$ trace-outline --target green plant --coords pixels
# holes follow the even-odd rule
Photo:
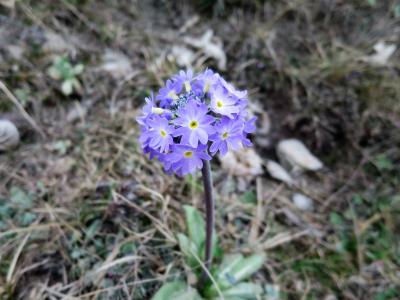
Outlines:
[[[56,80],[61,81],[61,90],[63,94],[67,96],[71,94],[75,91],[77,92],[81,92],[82,88],[81,84],[78,79],[78,75],[79,75],[83,72],[84,68],[83,64],[72,65],[68,58],[65,56],[59,56],[54,60],[53,64],[49,67],[48,72],[49,76]]]
[[[13,225],[24,226],[22,227],[28,226],[36,220],[37,214],[32,212],[31,210],[33,206],[35,195],[27,193],[22,189],[16,186],[12,186],[10,190],[10,195],[9,199],[2,199],[0,196],[0,230],[8,230],[11,226],[12,222],[16,223]]]
[[[199,287],[195,288],[180,280],[169,282],[163,285],[153,297],[152,300],[182,299],[186,300],[219,299],[234,300],[257,299],[264,294],[264,289],[260,284],[244,281],[261,268],[265,261],[265,254],[256,254],[246,257],[241,254],[230,254],[223,257],[222,262],[216,267],[210,269],[210,278],[204,282],[202,274],[205,267],[202,263],[205,254],[204,250],[206,241],[205,223],[200,212],[192,206],[184,206],[188,235],[181,233],[177,234],[180,248],[185,257],[185,261],[196,276],[200,283]],[[219,247],[216,235],[212,234],[214,238],[212,251],[215,259],[220,259],[223,253]]]

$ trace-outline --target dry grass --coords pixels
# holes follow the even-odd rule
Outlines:
[[[240,87],[249,89],[252,100],[268,112],[273,124],[267,139],[255,137],[256,150],[264,158],[274,158],[274,146],[278,140],[287,137],[300,137],[329,167],[324,173],[303,175],[297,188],[290,188],[276,182],[264,174],[248,180],[228,175],[215,161],[214,168],[217,197],[217,231],[225,252],[243,252],[266,251],[269,260],[253,280],[280,287],[282,299],[329,299],[330,294],[340,299],[397,299],[400,285],[398,236],[400,204],[399,184],[400,104],[399,50],[395,53],[388,66],[379,67],[366,64],[360,58],[369,54],[374,44],[380,39],[399,44],[400,19],[394,16],[395,2],[389,1],[372,6],[369,1],[337,2],[284,1],[270,2],[218,1],[225,4],[213,6],[208,0],[196,1],[193,6],[182,2],[154,1],[18,1],[14,10],[0,9],[0,78],[46,135],[43,137],[22,117],[6,95],[0,93],[0,114],[17,122],[22,130],[24,143],[17,149],[0,155],[0,299],[149,299],[162,282],[175,278],[191,279],[191,272],[185,265],[175,239],[175,233],[185,231],[182,209],[184,203],[202,207],[202,192],[198,177],[178,178],[165,175],[159,164],[144,157],[136,141],[139,133],[134,120],[145,95],[178,69],[166,53],[175,44],[181,43],[183,34],[200,35],[210,26],[223,41],[228,58],[226,77]],[[84,63],[85,69],[80,78],[84,90],[66,98],[59,90],[59,83],[48,76],[47,70],[58,50],[45,48],[45,32],[59,33],[71,48],[67,50],[71,63]],[[128,56],[133,70],[118,79],[98,68],[106,48],[116,49]],[[315,202],[314,212],[302,212],[289,200],[294,190],[311,196]],[[196,13],[200,21],[183,32],[178,30]],[[10,54],[10,45],[21,47],[23,54],[18,58]],[[206,60],[204,64],[215,68],[214,60]]]

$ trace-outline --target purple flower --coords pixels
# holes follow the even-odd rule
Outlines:
[[[240,91],[235,89],[233,85],[227,82],[221,77],[219,77],[220,82],[221,82],[223,87],[228,91],[228,93],[232,95],[238,99],[245,99],[247,96],[247,91]]]
[[[173,139],[171,135],[174,130],[174,126],[170,125],[168,120],[157,115],[147,121],[149,128],[143,131],[142,136],[141,134],[140,140],[149,147],[153,149],[162,153],[169,151],[169,146],[173,143]]]
[[[224,116],[228,116],[230,118],[234,118],[233,114],[238,113],[239,113],[240,109],[239,108],[236,104],[237,100],[233,98],[226,92],[224,90],[221,86],[219,86],[212,90],[211,95],[211,100],[210,104],[212,111],[213,111]]]
[[[183,108],[179,109],[178,114],[178,118],[174,120],[174,124],[180,126],[173,134],[175,137],[182,136],[180,143],[189,145],[193,147],[197,147],[199,142],[203,144],[207,144],[209,135],[215,132],[215,130],[211,124],[215,121],[214,117],[208,115],[208,107],[204,104],[198,103],[192,100]]]
[[[176,100],[179,98],[178,95],[181,91],[182,87],[182,83],[178,81],[174,80],[167,80],[166,85],[165,87],[161,88],[156,98],[158,100],[160,100],[160,106],[163,108],[168,108],[174,100]]]
[[[198,90],[200,94],[207,93],[209,92],[211,87],[212,87],[217,83],[220,76],[216,73],[209,69],[207,69],[202,73],[201,73],[196,77],[196,81],[195,86]]]
[[[145,97],[145,101],[146,103],[143,108],[142,110],[143,114],[135,120],[142,126],[146,126],[146,121],[148,117],[152,112],[152,108],[156,106],[153,93],[150,93],[152,94],[148,97]]]
[[[229,149],[237,150],[241,147],[241,143],[243,140],[243,121],[239,119],[230,119],[224,116],[217,125],[217,132],[209,138],[213,142],[210,147],[210,151],[213,155],[219,151],[222,156],[223,156],[227,153]]]
[[[186,72],[182,70],[176,75],[174,77],[173,75],[173,79],[180,83],[184,85],[186,92],[190,92],[192,89],[191,83],[193,79],[193,71],[190,69]]]
[[[181,71],[166,82],[165,87],[161,88],[155,99],[153,95],[145,99],[146,103],[143,108],[142,115],[136,119],[141,128],[140,142],[144,153],[149,154],[150,159],[157,158],[164,166],[165,171],[169,174],[174,173],[181,176],[194,172],[203,166],[203,161],[208,160],[219,152],[223,156],[230,150],[236,150],[243,146],[252,146],[248,134],[256,130],[255,123],[256,117],[248,119],[247,104],[248,106],[247,92],[238,90],[219,75],[211,70],[207,69],[203,72],[195,76],[191,70]]]
[[[176,173],[181,176],[192,173],[197,169],[201,169],[203,165],[203,160],[211,160],[211,156],[205,152],[206,147],[205,145],[194,148],[189,146],[183,145],[175,145],[172,149],[172,153],[168,155],[168,159],[171,164],[170,168]]]
[[[243,131],[246,133],[254,133],[256,131],[256,127],[255,123],[257,119],[257,117],[253,117],[251,118],[245,122]]]
[[[161,153],[155,150],[147,145],[146,146],[142,148],[144,149],[143,150],[144,154],[148,154],[149,152],[149,156],[150,160],[161,155]]]

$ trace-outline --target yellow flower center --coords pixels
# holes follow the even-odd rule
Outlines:
[[[194,120],[190,122],[189,127],[192,129],[196,129],[198,126],[199,125],[197,121]]]
[[[185,81],[184,84],[186,91],[186,92],[190,92],[191,90],[191,86],[189,81]]]
[[[228,132],[224,132],[222,135],[222,139],[227,139],[229,135]]]
[[[185,151],[184,153],[184,157],[187,158],[189,158],[193,156],[193,152],[191,151]]]
[[[203,92],[206,93],[209,91],[210,87],[210,83],[208,82],[207,81],[204,87]]]
[[[178,98],[178,97],[174,91],[171,91],[168,93],[168,97],[174,100],[177,100]]]
[[[160,135],[163,137],[166,137],[167,135],[166,131],[165,131],[161,129],[160,131]]]
[[[223,102],[219,100],[218,100],[216,104],[218,108],[222,108],[223,106]]]
[[[157,107],[152,107],[152,113],[158,114],[162,114],[164,111],[164,109]]]

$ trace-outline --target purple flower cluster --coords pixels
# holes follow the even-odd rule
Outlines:
[[[208,69],[196,75],[190,70],[186,72],[181,71],[166,82],[165,87],[161,88],[156,96],[152,95],[145,99],[146,103],[142,114],[137,120],[141,127],[140,142],[145,153],[149,153],[151,159],[157,157],[163,164],[166,171],[171,173],[173,172],[181,176],[194,172],[203,167],[203,160],[211,160],[212,156],[218,153],[225,155],[230,149],[236,150],[243,146],[252,146],[246,135],[255,131],[255,117],[247,118],[247,91],[236,90],[232,85],[224,80],[219,74]]]

